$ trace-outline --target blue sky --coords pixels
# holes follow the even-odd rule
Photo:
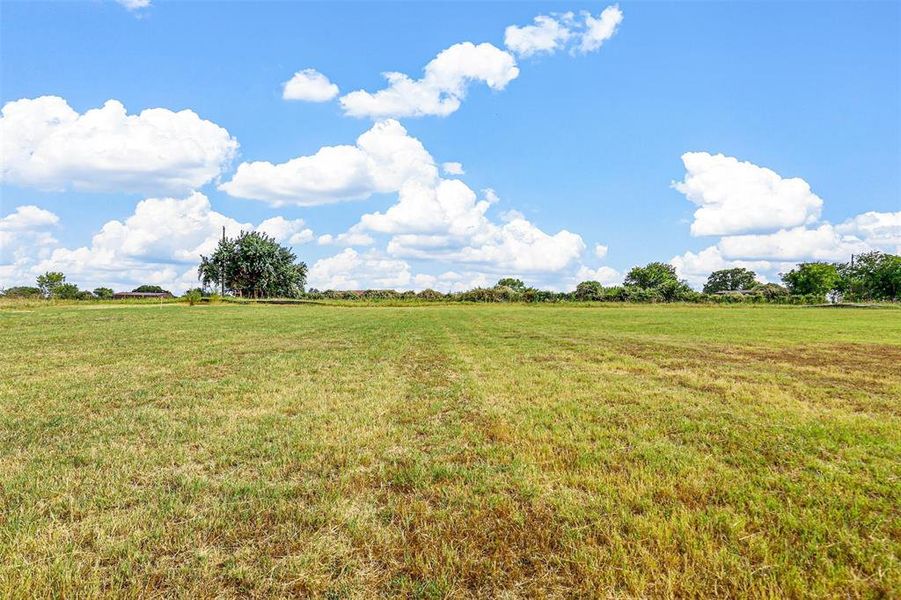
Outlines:
[[[115,2],[3,2],[0,17],[0,87],[4,151],[0,209],[0,287],[31,282],[42,270],[59,269],[85,288],[104,284],[122,288],[150,281],[178,291],[192,284],[197,255],[209,249],[221,227],[255,226],[276,235],[311,266],[311,286],[463,289],[513,274],[538,285],[568,290],[582,279],[618,282],[629,267],[655,260],[671,261],[696,286],[715,268],[747,265],[769,279],[797,260],[836,260],[866,249],[901,251],[901,3],[875,3],[267,3],[157,2],[133,9]],[[325,101],[285,100],[284,84],[303,69],[313,69],[341,90]],[[454,97],[460,107],[442,115],[422,102],[422,92]],[[377,97],[388,71],[405,74],[414,85]],[[84,119],[110,99],[122,103],[129,117],[110,111],[100,126]],[[283,164],[334,146],[297,172]],[[435,68],[433,79],[417,84],[431,60],[452,48]],[[165,110],[137,126],[128,120],[147,109]],[[460,162],[465,175],[440,173],[444,162]],[[358,137],[374,127],[369,150],[354,145]],[[545,30],[521,31],[543,14]],[[244,178],[235,177],[241,163],[249,163]],[[343,100],[358,89],[368,97]]]

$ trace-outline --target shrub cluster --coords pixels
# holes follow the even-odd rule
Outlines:
[[[78,285],[66,281],[66,276],[59,272],[47,272],[37,277],[36,286],[19,286],[11,287],[5,290],[0,290],[0,296],[12,299],[84,300],[108,300],[113,298],[114,292],[110,287],[98,287],[91,291],[80,289]],[[170,294],[159,286],[142,285],[132,291],[137,292],[153,292]]]
[[[417,300],[431,302],[504,303],[614,302],[637,303],[665,303],[670,302],[732,304],[740,303],[815,304],[823,302],[823,298],[817,295],[790,295],[786,288],[773,284],[758,285],[750,292],[735,292],[719,294],[707,294],[683,286],[675,290],[667,288],[663,290],[633,286],[604,286],[596,281],[585,281],[573,292],[561,292],[528,288],[518,291],[505,286],[481,287],[459,292],[443,293],[430,289],[419,292],[388,290],[370,290],[348,291],[312,289],[302,297],[311,300],[341,300],[364,301],[395,300]]]

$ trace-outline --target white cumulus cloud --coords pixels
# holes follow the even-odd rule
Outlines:
[[[22,231],[46,227],[58,224],[59,218],[55,213],[38,207],[33,205],[24,205],[16,208],[14,212],[0,219],[0,231]]]
[[[587,13],[583,13],[585,29],[580,36],[578,50],[584,53],[592,52],[600,48],[602,44],[613,36],[623,19],[623,14],[617,4],[606,8],[602,11],[598,17],[594,17]]]
[[[444,162],[442,165],[442,170],[446,175],[461,176],[465,174],[463,166],[460,162]]]
[[[150,7],[152,3],[151,0],[115,0],[118,4],[122,6],[131,11],[139,10]]]
[[[216,178],[230,162],[237,151],[238,143],[225,129],[188,110],[176,112],[161,108],[147,109],[136,115],[128,115],[124,106],[116,100],[109,100],[102,107],[79,114],[60,97],[46,96],[33,99],[23,99],[6,103],[0,118],[0,144],[2,163],[0,182],[52,190],[76,189],[94,191],[162,191],[183,192],[200,186]]]
[[[520,27],[515,25],[508,26],[505,31],[504,43],[506,47],[521,57],[527,57],[541,53],[552,53],[562,48],[572,34],[570,30],[563,21],[547,15],[540,15],[534,18],[534,24]]]
[[[498,199],[493,190],[486,189],[482,199],[460,179],[442,179],[432,157],[417,139],[410,137],[398,121],[388,120],[376,124],[359,138],[355,146],[325,147],[310,157],[302,157],[281,165],[253,163],[242,165],[232,181],[219,187],[232,195],[265,199],[274,203],[310,204],[364,197],[376,192],[397,192],[397,201],[386,210],[363,215],[357,224],[344,233],[323,235],[317,240],[320,245],[362,246],[375,244],[371,234],[391,235],[386,248],[388,256],[480,265],[486,268],[513,269],[531,272],[553,272],[564,268],[578,258],[586,247],[581,237],[565,230],[549,235],[514,211],[508,211],[501,224],[493,221],[485,214]],[[339,148],[344,160],[333,159],[326,154]],[[319,182],[318,188],[312,189],[312,182]]]
[[[594,52],[615,34],[623,19],[623,13],[616,4],[606,8],[596,17],[584,10],[577,16],[570,12],[561,14],[541,15],[534,18],[534,24],[523,26],[511,25],[505,29],[505,46],[512,52],[521,58],[542,54],[552,54],[569,47],[571,54]]]
[[[834,261],[847,260],[852,253],[866,252],[870,246],[854,236],[840,235],[831,224],[825,223],[815,228],[798,227],[767,234],[754,234],[722,237],[717,246],[724,257],[735,259],[770,259],[786,261],[819,260]]]
[[[354,289],[394,289],[409,286],[413,278],[409,265],[405,261],[381,256],[373,251],[361,253],[351,248],[347,248],[336,255],[318,260],[311,267],[308,274],[308,286],[322,290],[331,289],[345,290]]]
[[[608,246],[601,244],[595,244],[595,256],[600,259],[602,259],[607,256],[608,250]]]
[[[901,211],[895,212],[883,212],[869,211],[856,216],[834,227],[838,234],[857,237],[870,245],[887,252],[901,254]]]
[[[482,82],[494,91],[503,90],[507,84],[519,75],[519,70],[512,55],[488,43],[474,44],[469,42],[455,44],[440,52],[425,68],[422,79],[413,79],[403,73],[393,72],[384,73],[389,86],[372,94],[362,89],[342,96],[339,102],[348,116],[378,118],[393,117],[446,116],[458,110],[471,82]]]
[[[231,182],[220,185],[221,189],[234,196],[259,199],[275,204],[313,205],[367,197],[374,193],[397,193],[397,201],[385,210],[362,215],[359,222],[343,233],[320,235],[318,245],[371,246],[375,244],[374,233],[390,236],[385,250],[388,257],[443,261],[460,265],[477,265],[481,270],[510,269],[526,272],[556,272],[575,262],[586,248],[581,236],[565,230],[552,234],[546,233],[515,211],[505,211],[501,224],[488,217],[487,212],[499,200],[493,190],[486,189],[481,199],[461,179],[442,179],[432,155],[395,120],[380,121],[359,137],[355,145],[324,147],[311,156],[300,157],[279,165],[258,162],[241,164]],[[353,255],[341,253],[346,259]]]
[[[277,216],[262,221],[254,230],[265,233],[280,243],[294,246],[308,243],[314,239],[314,235],[311,229],[307,228],[303,219],[289,220],[281,216]]]
[[[283,100],[296,100],[312,102],[326,102],[336,97],[339,93],[339,88],[324,75],[316,70],[308,68],[295,73],[291,79],[283,85]]]
[[[771,231],[796,227],[816,222],[819,218],[823,202],[802,178],[785,179],[772,170],[720,154],[713,155],[705,152],[689,152],[682,155],[686,173],[684,180],[672,186],[700,208],[695,211],[690,233],[695,236],[718,235]]]
[[[368,246],[374,244],[375,240],[367,234],[355,231],[350,231],[336,235],[328,234],[320,235],[316,242],[321,245],[356,246]]]
[[[57,243],[50,230],[59,223],[59,218],[56,214],[33,205],[18,206],[12,213],[0,219],[0,288],[21,284],[33,285],[35,275],[30,268],[35,264],[48,256]]]
[[[593,270],[587,266],[581,265],[576,274],[575,281],[576,285],[583,281],[597,281],[605,286],[610,286],[622,284],[623,276],[619,271],[607,266],[601,266]]]
[[[408,135],[406,130],[396,120],[386,120],[376,124],[357,139],[356,145],[324,146],[313,155],[303,156],[278,164],[262,161],[241,163],[231,181],[221,184],[218,188],[233,196],[264,201],[276,206],[283,205],[311,206],[367,198],[372,194],[396,191],[405,180],[412,178],[433,178],[437,176],[437,168],[431,156],[418,140]]]

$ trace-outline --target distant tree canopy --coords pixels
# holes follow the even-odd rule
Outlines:
[[[245,297],[297,297],[302,293],[306,281],[307,267],[303,262],[296,263],[296,256],[291,250],[278,244],[275,239],[261,232],[241,232],[238,237],[222,239],[211,256],[201,256],[201,263],[198,269],[198,277],[205,288],[217,288],[223,280],[226,290]]]
[[[707,282],[703,288],[703,292],[710,294],[723,291],[738,290],[749,290],[758,284],[755,273],[745,268],[733,268],[715,271],[709,275]]]
[[[6,289],[4,292],[4,296],[8,298],[35,298],[42,295],[42,291],[38,287],[24,286],[15,286]]]
[[[574,297],[578,300],[587,301],[597,301],[602,300],[605,292],[604,288],[600,282],[592,280],[584,281],[578,284],[574,293]]]
[[[105,300],[113,297],[114,292],[111,288],[103,287],[98,287],[93,290],[93,295],[99,299]]]
[[[659,262],[653,262],[643,267],[633,267],[627,275],[624,281],[625,286],[638,288],[644,290],[649,294],[658,295],[665,301],[673,301],[689,299],[694,292],[687,283],[678,279],[675,268],[670,264]]]
[[[53,290],[53,298],[68,300],[87,299],[85,297],[76,284],[70,283],[61,283]],[[90,292],[87,292],[87,296],[90,297]]]
[[[132,290],[132,292],[143,293],[153,293],[172,294],[169,291],[164,289],[160,286],[156,285],[142,285]]]
[[[643,288],[652,289],[659,288],[670,282],[678,283],[678,279],[674,266],[660,262],[653,262],[643,267],[633,267],[628,273],[624,281],[625,285],[629,285]]]
[[[517,278],[507,277],[501,279],[497,282],[496,287],[508,287],[517,292],[523,292],[526,288],[524,282]]]
[[[65,275],[60,272],[46,272],[38,277],[36,282],[42,296],[46,298],[52,298],[56,297],[56,292],[57,288],[65,283]]]
[[[856,255],[852,261],[837,266],[838,278],[835,288],[844,298],[852,300],[896,300],[901,299],[901,256],[887,254],[877,251]]]
[[[812,295],[825,297],[828,293],[834,289],[839,280],[839,273],[835,264],[822,262],[812,262],[808,263],[802,263],[787,273],[781,275],[782,280],[788,288],[791,294],[798,295]]]

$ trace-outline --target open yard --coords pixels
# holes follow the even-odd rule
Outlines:
[[[901,584],[901,311],[775,307],[438,305],[417,307],[273,306],[97,306],[0,309],[0,597],[186,596],[465,597],[599,596],[604,597],[690,596],[897,597]]]

